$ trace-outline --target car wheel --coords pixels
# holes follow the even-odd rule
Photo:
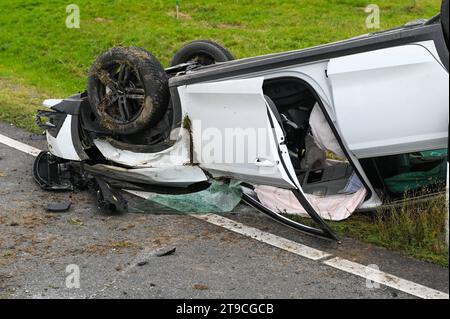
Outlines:
[[[445,0],[444,2],[443,0],[441,11],[441,21],[443,28],[444,33],[447,44],[448,47],[449,43],[449,0]]]
[[[146,128],[152,127],[161,119],[167,109],[169,101],[168,77],[159,61],[149,52],[143,49],[135,47],[116,47],[101,55],[95,62],[90,71],[88,86],[88,96],[92,110],[104,128],[118,135],[127,135],[136,133]]]
[[[219,44],[213,41],[207,40],[199,40],[187,44],[181,49],[177,52],[171,62],[171,66],[175,66],[184,63],[195,61],[204,66],[213,64],[221,62],[225,62],[230,61],[235,59],[232,53],[228,50]]]

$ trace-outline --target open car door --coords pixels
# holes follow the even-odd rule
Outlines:
[[[263,89],[264,78],[243,79],[183,86],[178,88],[180,99],[183,106],[184,126],[190,130],[192,137],[192,147],[193,161],[216,178],[221,177],[235,178],[249,185],[248,189],[244,186],[244,200],[251,205],[270,216],[278,221],[302,231],[329,238],[337,239],[336,235],[331,230],[308,201],[300,185],[290,159],[280,118],[277,109],[270,100],[264,96]],[[252,195],[251,184],[256,185],[266,185],[290,189],[314,221],[318,224],[320,228],[313,228],[288,219],[281,214],[264,207],[256,197]]]

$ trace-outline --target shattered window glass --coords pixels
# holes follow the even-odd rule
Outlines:
[[[195,193],[179,195],[170,195],[151,193],[147,199],[139,203],[133,207],[132,211],[136,212],[155,213],[157,214],[166,213],[226,213],[232,212],[236,206],[240,203],[242,196],[242,192],[239,181],[234,181],[227,183],[218,181],[214,181],[208,189]]]

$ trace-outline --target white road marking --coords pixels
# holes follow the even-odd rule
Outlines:
[[[340,270],[381,284],[423,299],[449,299],[449,294],[424,286],[366,266],[342,258],[337,257],[322,261],[323,264]],[[210,214],[199,215],[197,214],[191,214],[190,216],[254,239],[278,248],[309,259],[317,261],[331,257],[331,254],[318,250],[254,228],[246,226],[242,224],[218,215]],[[33,156],[37,156],[41,150],[19,142],[0,134],[0,142],[17,150],[24,152]],[[124,190],[132,194],[142,198],[146,198],[144,192]]]
[[[330,254],[310,247],[260,230],[256,228],[250,227],[240,223],[218,215],[210,214],[201,215],[193,214],[191,216],[196,218],[221,227],[234,232],[251,238],[278,248],[292,253],[312,260],[319,260],[333,256]]]
[[[351,274],[359,276],[371,281],[381,284],[420,298],[427,299],[449,299],[449,294],[436,290],[427,287],[392,275],[348,260],[337,257],[322,262],[327,265]]]
[[[23,143],[17,141],[1,134],[0,135],[0,143],[15,149],[33,156],[36,156],[42,151],[38,149]]]

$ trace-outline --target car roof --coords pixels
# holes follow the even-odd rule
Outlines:
[[[379,32],[367,34],[345,40],[303,49],[254,57],[247,58],[205,66],[189,71],[185,74],[174,77],[169,81],[171,87],[221,79],[276,68],[313,62],[363,52],[409,43],[426,40],[435,39],[442,36],[442,29],[439,23],[428,24],[426,23],[408,25],[397,28]]]

